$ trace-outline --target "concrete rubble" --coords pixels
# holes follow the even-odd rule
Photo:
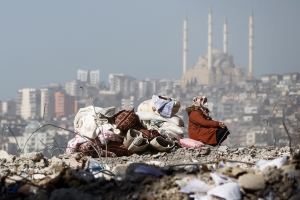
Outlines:
[[[25,153],[19,156],[9,155],[4,151],[0,151],[0,199],[74,199],[142,199],[146,200],[163,199],[194,199],[198,200],[211,199],[241,199],[245,200],[258,199],[300,199],[300,152],[299,148],[281,147],[268,147],[260,148],[255,146],[234,148],[225,146],[215,147],[208,146],[197,149],[180,148],[177,146],[169,152],[163,152],[155,153],[147,151],[140,155],[136,154],[129,156],[110,158],[103,157],[94,160],[79,153],[69,154],[62,154],[57,157],[47,158],[40,152]],[[93,168],[86,163],[95,161],[101,168]]]

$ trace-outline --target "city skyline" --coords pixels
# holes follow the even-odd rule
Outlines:
[[[213,48],[223,49],[223,25],[226,16],[228,25],[228,54],[233,55],[235,64],[247,70],[248,66],[248,52],[249,18],[252,8],[254,17],[254,29],[253,72],[255,77],[259,78],[265,74],[279,74],[299,72],[297,55],[300,51],[300,28],[296,25],[300,15],[300,1],[269,1],[254,1],[235,2],[201,1],[197,2],[187,1],[145,1],[141,2],[135,1],[85,2],[81,1],[63,2],[58,1],[46,2],[30,1],[32,2],[12,1],[0,3],[0,21],[1,27],[0,36],[1,40],[0,47],[0,82],[3,86],[0,95],[1,100],[15,98],[18,90],[24,88],[36,88],[53,83],[62,84],[76,78],[77,69],[87,70],[92,69],[100,70],[100,81],[108,82],[108,75],[120,73],[142,80],[148,78],[182,79],[182,57],[183,23],[186,14],[188,22],[188,45],[187,70],[195,65],[199,56],[207,54],[207,19],[210,7],[212,8],[213,26]]]

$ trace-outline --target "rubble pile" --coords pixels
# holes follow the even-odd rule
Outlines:
[[[147,200],[160,199],[257,199],[300,199],[299,185],[300,181],[300,150],[296,148],[282,147],[270,147],[260,148],[255,146],[234,148],[225,146],[216,147],[204,146],[199,149],[180,148],[177,144],[170,152],[156,152],[146,151],[141,154],[133,154],[129,156],[92,158],[79,152],[71,154],[62,154],[57,157],[47,158],[40,152],[25,153],[19,156],[9,155],[4,151],[0,151],[0,199],[133,199],[143,199]]]

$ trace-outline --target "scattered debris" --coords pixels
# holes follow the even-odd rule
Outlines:
[[[22,155],[13,159],[7,159],[13,157],[5,152],[0,153],[6,157],[0,159],[0,176],[1,182],[0,189],[0,199],[88,199],[190,199],[201,200],[214,198],[233,199],[296,199],[299,195],[300,174],[299,165],[299,155],[295,154],[293,158],[287,156],[290,147],[276,148],[260,148],[256,147],[232,148],[224,146],[220,148],[210,148],[210,153],[204,155],[200,153],[202,149],[176,148],[169,152],[163,152],[136,154],[120,157],[107,157],[104,165],[101,164],[100,158],[92,158],[76,152],[72,154],[63,154],[50,159],[37,152]],[[254,157],[249,154],[254,151],[256,152]],[[299,149],[294,149],[294,152],[299,152]]]

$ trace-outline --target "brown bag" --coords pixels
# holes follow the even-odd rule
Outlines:
[[[143,137],[148,139],[150,141],[156,137],[160,135],[158,131],[156,130],[149,130],[145,128],[139,126],[135,126],[132,128],[141,132]]]
[[[115,121],[116,127],[117,128],[121,130],[127,130],[131,128],[135,125],[137,120],[136,121],[136,116],[134,112],[134,109],[130,110],[125,110],[120,113],[120,114],[115,117]]]
[[[115,153],[118,157],[121,156],[130,156],[130,152],[127,147],[126,147],[120,142],[113,141],[109,141],[108,145],[107,146],[108,151]]]

